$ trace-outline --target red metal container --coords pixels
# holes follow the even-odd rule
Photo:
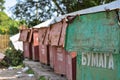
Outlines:
[[[49,55],[50,59],[49,57],[50,61],[50,67],[53,68],[54,68],[55,62],[54,58],[55,60],[56,49],[58,47],[53,46],[49,46]]]
[[[40,47],[32,45],[32,59],[35,61],[39,61],[39,50],[38,52],[39,48]]]
[[[32,57],[34,61],[38,61],[39,59],[39,50],[38,37],[38,30],[37,29],[33,29],[33,38],[32,47],[32,51],[33,55],[32,53],[33,57]]]
[[[68,24],[64,18],[62,21],[62,29],[60,30],[62,30],[60,35],[59,46],[60,46],[64,47],[65,41],[66,31]]]
[[[48,46],[44,45],[39,45],[39,51],[40,55],[39,53],[40,57],[40,62],[44,64],[49,64],[49,57]]]
[[[77,56],[76,52],[69,52],[71,53],[67,53],[66,58],[66,76],[68,80],[76,80],[76,56]]]
[[[45,37],[43,43],[45,45],[49,45],[49,41],[50,31],[50,27],[47,27]]]
[[[29,29],[22,29],[24,30],[20,30],[20,35],[19,39],[20,41],[24,41],[24,42],[28,40]]]
[[[31,43],[27,42],[23,42],[23,48],[24,52],[23,55],[24,53],[24,58],[32,59],[32,47]]]
[[[55,61],[54,69],[55,73],[63,75],[67,74],[66,73],[66,52],[63,47],[57,47],[56,49],[55,58],[54,63]]]
[[[47,34],[46,36],[47,31],[47,27],[42,27],[44,28],[39,28],[38,33],[39,34],[38,37],[39,41],[39,45],[45,44],[44,43],[44,42],[46,38]]]
[[[24,29],[20,30],[20,35],[19,40],[22,41],[23,41],[23,48],[24,52],[23,55],[24,53],[24,58],[26,58],[31,59],[32,57],[32,47],[31,43],[28,42],[29,38],[30,38],[30,34],[31,30],[29,29]]]
[[[50,28],[50,36],[49,34],[50,45],[54,46],[58,46],[59,45],[60,37],[62,30],[62,22],[58,22],[56,23],[51,25]]]
[[[47,27],[42,27],[44,28],[40,28],[38,32],[39,34],[39,59],[41,63],[45,64],[49,64],[49,53],[47,43],[48,45],[48,39],[49,31]],[[45,43],[46,40],[46,45]]]

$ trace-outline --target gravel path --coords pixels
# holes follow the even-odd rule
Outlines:
[[[30,77],[32,76],[29,76],[29,74],[27,74],[23,72],[22,73],[22,68],[18,69],[7,69],[3,68],[3,70],[1,67],[0,72],[0,80],[36,80],[34,76]]]

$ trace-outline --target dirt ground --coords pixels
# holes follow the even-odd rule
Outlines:
[[[24,72],[22,72],[22,68],[16,69],[10,69],[4,68],[0,68],[0,80],[36,80],[34,76],[30,76],[30,75]]]

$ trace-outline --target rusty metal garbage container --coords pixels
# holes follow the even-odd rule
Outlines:
[[[55,59],[54,61],[56,52],[56,47],[54,46],[49,46],[49,53],[50,65],[51,68],[54,68],[55,63]]]
[[[23,42],[23,46],[24,54],[24,58],[32,59],[32,47],[31,43],[27,42]]]
[[[40,58],[40,62],[47,65],[49,64],[49,57],[48,46],[44,45],[39,45]]]
[[[20,30],[20,35],[19,40],[22,41],[23,41],[23,49],[24,53],[23,54],[24,58],[26,58],[31,59],[32,57],[32,46],[30,42],[28,41],[30,37],[30,34],[31,30],[29,29],[24,29]]]
[[[51,25],[50,28],[49,41],[51,46],[58,46],[59,44],[61,34],[62,26],[62,22],[58,22],[56,23]]]
[[[68,80],[76,80],[76,59],[77,53],[75,52],[69,52],[71,53],[67,53],[66,56],[66,76]]]
[[[32,29],[33,33],[33,35],[32,40],[33,38],[32,43],[32,57],[34,61],[39,61],[39,50],[38,37],[38,29]]]
[[[55,62],[54,68],[54,72],[61,75],[65,75],[66,73],[66,52],[63,47],[57,47],[56,50],[54,62]]]
[[[62,21],[62,27],[59,39],[59,46],[60,46],[64,47],[65,43],[66,31],[68,24],[64,18]]]
[[[49,45],[45,44],[45,40],[48,44],[48,28],[46,27],[42,27],[44,28],[40,28],[38,32],[39,34],[39,59],[41,63],[45,64],[49,64],[49,55],[48,46]]]

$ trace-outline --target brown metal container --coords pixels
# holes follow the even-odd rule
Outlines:
[[[27,41],[29,32],[29,29],[22,29],[24,30],[20,30],[20,35],[19,40],[21,41],[25,41],[23,42]]]
[[[66,73],[66,52],[63,47],[57,47],[56,49],[55,58],[54,63],[55,61],[54,69],[55,73],[63,75],[67,74]]]
[[[67,53],[66,58],[66,76],[68,80],[76,80],[76,56],[77,56],[76,52],[69,52],[71,53]]]
[[[32,59],[35,61],[39,61],[39,46],[33,46],[32,44]]]
[[[33,36],[32,49],[32,54],[33,52],[32,56],[33,54],[33,59],[34,61],[38,61],[39,59],[39,50],[38,37],[38,31],[35,29],[33,29]]]
[[[38,32],[39,36],[38,34],[39,45],[44,44],[45,37],[47,32],[47,27],[42,27],[44,28],[39,28]]]
[[[53,68],[54,68],[55,62],[54,58],[55,60],[56,49],[58,47],[53,46],[49,46],[49,55],[50,59],[49,57],[50,61],[50,67]]]
[[[24,29],[20,30],[20,35],[19,40],[22,41],[23,41],[23,46],[24,54],[24,58],[26,58],[31,59],[32,57],[32,47],[31,43],[28,42],[29,38],[30,38],[30,34],[31,30],[29,29]]]
[[[49,57],[48,46],[44,45],[39,45],[39,55],[40,59],[39,57],[41,63],[46,64],[48,65],[49,63]]]
[[[24,52],[23,55],[24,53],[24,58],[32,59],[32,47],[31,43],[27,42],[23,42],[23,48]]]
[[[44,28],[40,28],[38,32],[39,34],[39,59],[41,63],[45,64],[49,64],[49,53],[47,43],[48,45],[48,37],[49,31],[47,27],[42,27]],[[46,41],[46,44],[43,43]]]
[[[50,31],[50,27],[47,27],[44,40],[43,43],[44,45],[48,45],[49,43],[49,39]]]
[[[51,25],[50,28],[50,36],[49,34],[50,45],[54,46],[58,46],[59,44],[60,37],[62,29],[62,22],[58,22],[56,23]]]
[[[68,24],[64,18],[62,21],[62,30],[60,35],[59,46],[60,46],[64,47],[65,41],[66,31]]]

